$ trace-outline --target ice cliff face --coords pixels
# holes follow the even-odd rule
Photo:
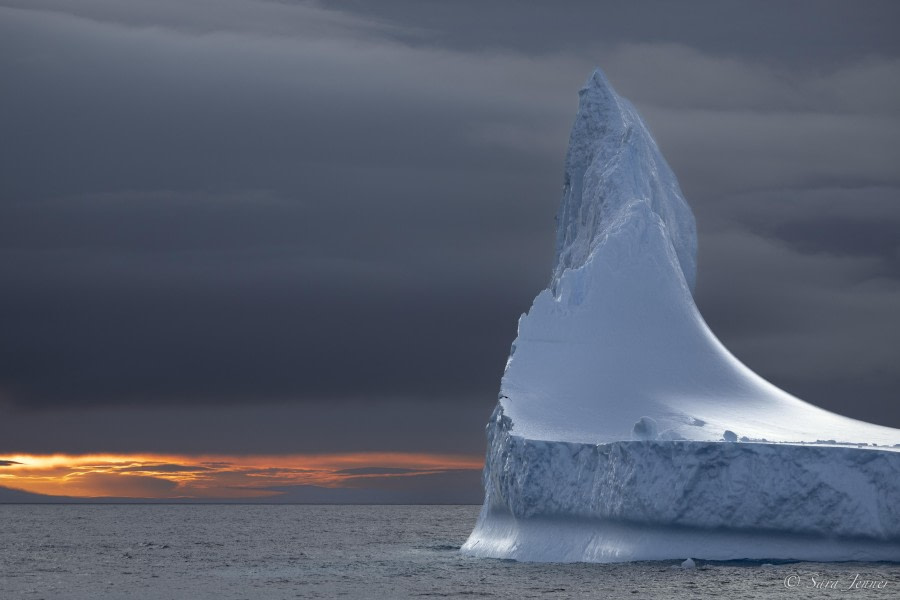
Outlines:
[[[489,447],[484,474],[485,500],[479,522],[462,551],[475,556],[551,562],[656,560],[691,557],[718,560],[753,559],[851,560],[900,560],[900,454],[869,449],[812,445],[678,441],[636,441],[595,444],[529,440],[510,434],[510,420],[497,411],[489,427]]]
[[[471,554],[531,560],[628,560],[648,558],[797,558],[835,560],[854,558],[900,560],[900,431],[838,416],[803,402],[768,383],[734,358],[706,326],[691,297],[696,275],[696,234],[693,216],[670,169],[633,106],[617,95],[598,70],[584,86],[567,156],[564,193],[558,217],[556,260],[550,284],[522,317],[501,384],[500,401],[488,427],[489,447],[484,476],[486,500],[478,525],[463,550]]]

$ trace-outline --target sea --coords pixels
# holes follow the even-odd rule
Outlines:
[[[696,562],[695,568],[682,568],[680,560],[615,564],[543,564],[464,557],[459,550],[478,518],[478,506],[310,505],[177,505],[173,504],[69,505],[0,505],[0,599],[204,599],[387,598],[666,598],[900,598],[900,563],[826,563]]]

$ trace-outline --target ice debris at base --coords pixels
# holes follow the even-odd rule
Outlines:
[[[900,560],[900,431],[842,417],[803,402],[762,379],[731,355],[705,324],[691,296],[697,271],[695,221],[673,174],[632,104],[617,95],[598,69],[580,92],[580,107],[571,133],[557,235],[556,261],[549,286],[536,297],[529,312],[522,317],[501,384],[500,399],[488,427],[488,450],[484,473],[485,501],[478,523],[462,551],[472,555],[540,561],[610,561],[693,558],[712,559]]]
[[[647,417],[641,417],[633,427],[632,434],[632,438],[636,440],[654,440],[658,438],[658,428],[654,419]]]

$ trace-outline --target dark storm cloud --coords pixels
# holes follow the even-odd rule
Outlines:
[[[9,452],[26,450],[35,453],[62,452],[80,454],[99,451],[204,454],[231,453],[258,454],[390,451],[477,454],[484,449],[484,426],[496,397],[495,385],[473,398],[455,395],[400,399],[365,396],[328,402],[303,402],[303,397],[293,402],[270,403],[249,399],[240,404],[212,406],[188,402],[176,407],[171,402],[161,406],[149,402],[142,406],[56,407],[38,410],[4,408],[0,426],[0,447]],[[206,461],[205,466],[216,468],[226,466]]]
[[[802,64],[820,64],[824,59],[841,61],[864,57],[871,53],[894,54],[900,45],[894,25],[900,13],[900,7],[890,0],[870,1],[863,6],[840,0],[797,0],[787,3],[756,3],[739,0],[691,0],[674,5],[669,0],[607,0],[600,2],[589,0],[568,1],[563,5],[536,0],[516,0],[498,1],[461,0],[451,3],[391,0],[374,3],[363,0],[337,0],[329,5],[344,7],[358,14],[387,19],[423,31],[421,43],[446,45],[464,51],[499,48],[538,54],[557,51],[587,55],[599,45],[611,45],[638,40],[662,43],[688,43],[709,53]]]
[[[201,34],[232,32],[257,34],[261,36],[300,36],[322,38],[351,33],[359,38],[368,32],[379,35],[399,30],[396,26],[372,16],[358,17],[348,12],[338,12],[321,8],[310,2],[275,2],[264,0],[193,0],[186,2],[175,0],[157,0],[150,2],[107,0],[82,0],[76,4],[62,0],[4,0],[4,6],[89,19],[96,22],[114,24],[137,28],[167,29],[186,33]]]
[[[19,315],[8,325],[19,341],[7,347],[6,395],[16,403],[233,400],[306,396],[465,393],[484,386],[499,373],[514,325],[503,317],[523,311],[550,258],[524,242],[550,219],[550,205],[539,220],[518,211],[531,182],[517,182],[503,161],[490,162],[491,151],[473,140],[483,125],[508,117],[498,99],[478,107],[475,84],[462,91],[446,79],[465,71],[465,61],[452,56],[406,57],[403,66],[422,69],[429,59],[447,63],[445,70],[419,82],[413,73],[398,76],[408,94],[379,80],[398,79],[374,60],[331,40],[321,49],[318,41],[184,35],[181,31],[118,29],[106,22],[12,11],[8,36],[26,57],[38,52],[45,26],[83,52],[54,57],[34,81],[24,81],[7,100],[23,114],[73,74],[99,69],[98,82],[65,90],[66,101],[51,105],[38,119],[12,123],[9,150],[20,169],[4,205],[6,315]],[[366,48],[387,58],[404,56],[405,48],[386,42]],[[53,144],[35,144],[33,126],[52,133]],[[533,102],[524,95],[510,110],[530,114]],[[148,55],[155,64],[146,71],[133,71]],[[317,75],[319,68],[336,72],[335,82]],[[26,80],[32,74],[11,66],[12,73]],[[49,367],[56,375],[46,379],[35,372]],[[198,63],[184,66],[185,54]],[[49,165],[52,177],[37,172]]]
[[[301,451],[394,449],[476,452],[483,444],[481,426],[491,409],[517,318],[548,279],[564,152],[580,85],[593,65],[600,65],[646,117],[697,215],[701,238],[699,304],[713,328],[743,361],[791,391],[839,412],[898,426],[897,390],[900,254],[895,234],[900,223],[900,66],[894,4],[798,3],[760,8],[742,3],[606,3],[560,10],[546,3],[431,3],[133,2],[0,1],[0,165],[0,411],[0,443],[7,450]]]

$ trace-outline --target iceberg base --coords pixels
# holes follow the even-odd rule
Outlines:
[[[606,562],[695,558],[711,560],[748,559],[838,561],[900,561],[900,453],[886,449],[764,443],[681,441],[628,441],[593,444],[559,441],[532,440],[512,435],[512,421],[503,414],[502,402],[488,426],[488,450],[484,472],[485,502],[476,527],[461,551],[467,555],[544,562]]]
[[[888,542],[865,539],[836,538],[762,531],[713,530],[694,528],[654,527],[650,525],[586,519],[546,518],[517,519],[508,514],[494,513],[483,517],[461,550],[463,554],[475,557],[509,559],[527,562],[591,562],[602,563],[693,558],[707,560],[895,561],[900,561],[900,542]]]

